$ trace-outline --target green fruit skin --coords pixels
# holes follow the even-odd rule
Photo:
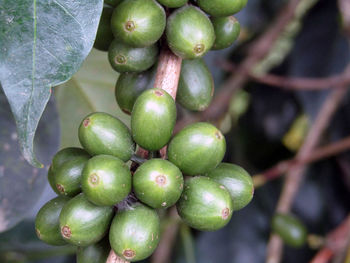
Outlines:
[[[239,210],[249,204],[253,197],[254,193],[254,187],[252,179],[250,175],[242,168],[240,166],[229,163],[221,163],[213,170],[205,175],[225,186],[229,192],[233,201],[233,211]]]
[[[128,161],[134,152],[135,146],[128,128],[118,119],[106,113],[97,112],[91,114],[84,118],[79,128],[79,140],[83,147],[92,155],[106,154],[114,156],[124,161]]]
[[[212,100],[213,95],[214,91],[214,84],[212,76],[209,70],[202,59],[197,59],[193,60],[183,60],[176,99],[177,102],[187,109],[194,111],[202,111],[206,109],[209,105]]]
[[[166,91],[159,89],[150,89],[143,92],[137,99],[134,105],[131,116],[131,125],[132,135],[135,142],[142,147],[148,150],[154,151],[160,149],[167,144],[171,137],[176,120],[176,107],[173,99]]]
[[[304,245],[306,241],[307,236],[307,232],[306,228],[302,222],[296,217],[292,215],[286,214],[281,214],[279,213],[274,215],[272,221],[271,226],[273,231],[280,236],[284,243],[292,247],[300,247]]]
[[[112,31],[116,39],[120,39],[125,43],[131,46],[140,47],[150,46],[158,41],[164,32],[166,21],[166,16],[163,7],[154,0],[124,0],[114,11],[111,22]],[[131,25],[131,29],[128,30],[126,27]]]
[[[99,242],[86,247],[78,247],[77,252],[77,263],[105,263],[108,257],[110,251],[110,247],[109,243],[108,238],[104,238]]]
[[[220,131],[214,126],[208,123],[201,122],[193,124],[187,126],[174,136],[168,147],[168,159],[173,163],[180,168],[181,171],[187,175],[197,175],[204,174],[214,169],[223,159],[226,149],[226,142],[224,137]]]
[[[238,12],[245,6],[244,1],[240,0],[198,0],[197,3],[200,8],[205,12],[210,15],[216,17],[229,16],[234,14]]]
[[[104,3],[111,6],[115,7],[123,0],[104,0]]]
[[[135,203],[130,209],[118,212],[114,218],[110,229],[109,236],[110,243],[112,248],[115,252],[117,254],[124,259],[132,262],[144,259],[151,255],[159,243],[160,227],[160,222],[156,211],[143,205]]]
[[[166,31],[167,41],[170,48],[176,55],[184,59],[193,59],[201,57],[208,51],[210,50],[215,40],[215,34],[213,26],[210,20],[199,8],[192,6],[185,6],[179,9],[178,9],[169,16],[167,23]]]
[[[35,227],[37,235],[41,240],[48,244],[58,246],[65,245],[67,244],[62,237],[60,232],[59,221],[59,215],[61,211],[63,206],[70,200],[68,197],[60,196],[51,200],[44,205],[39,211],[36,217],[35,222]]]
[[[234,41],[236,41],[239,36],[240,32],[240,24],[236,18],[232,16],[228,16],[230,17],[215,17],[211,18],[212,23],[214,27],[216,38],[214,44],[212,48],[214,50],[224,49],[232,45]]]
[[[71,160],[77,157],[84,156],[89,156],[87,157],[91,156],[83,149],[75,147],[69,147],[62,149],[58,152],[57,152],[53,158],[51,168],[54,174],[58,168],[59,169],[60,166],[67,161]]]
[[[139,200],[153,208],[166,208],[175,204],[180,197],[183,190],[183,186],[184,180],[181,171],[173,164],[167,160],[159,159],[151,159],[142,164],[136,171],[133,176],[133,188],[136,195]]]
[[[108,51],[108,49],[110,45],[114,38],[111,28],[111,27],[110,23],[113,12],[113,7],[108,6],[104,6],[100,20],[94,44],[94,48],[95,48],[102,51]]]
[[[85,165],[89,159],[89,156],[80,156],[66,162],[55,172],[55,176],[54,180],[56,188],[61,195],[69,196],[72,197],[76,195],[81,192],[81,182],[82,172]]]
[[[55,180],[54,171],[53,173],[52,164],[49,168],[47,176],[48,180],[49,183],[52,189],[56,194],[60,194],[60,193],[56,187]]]
[[[184,5],[189,1],[187,0],[158,0],[158,2],[164,6],[171,8],[178,8]]]
[[[90,159],[87,163],[82,173],[82,189],[88,200],[97,205],[104,206],[112,206],[123,200],[131,191],[131,174],[126,164],[116,157],[107,155],[98,155]]]
[[[64,205],[59,217],[61,233],[62,237],[69,243],[78,246],[87,246],[95,243],[101,240],[107,232],[114,213],[113,207],[105,207],[97,206],[88,201],[84,194],[79,194]]]
[[[231,197],[229,193],[225,187],[209,178],[200,176],[198,177],[191,178],[185,181],[185,187],[180,199],[177,204],[177,209],[180,216],[189,226],[198,230],[205,231],[212,231],[217,230],[225,226],[231,220],[233,209],[233,205]]]
[[[135,48],[123,43],[118,40],[114,40],[111,44],[108,51],[108,58],[111,65],[113,69],[120,73],[129,72],[139,72],[144,71],[148,69],[156,62],[158,54],[158,49],[157,45],[152,45],[145,47]]]
[[[115,89],[115,94],[116,100],[120,108],[127,114],[131,114],[134,104],[137,98],[144,90],[153,88],[154,83],[155,79],[156,67],[154,67],[147,71],[139,73],[124,73],[120,75],[117,81]]]

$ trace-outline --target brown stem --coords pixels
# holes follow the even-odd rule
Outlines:
[[[279,76],[272,74],[266,74],[262,76],[257,76],[252,72],[249,73],[249,77],[253,80],[260,83],[289,90],[317,90],[328,89],[332,87],[337,87],[346,85],[350,83],[350,65],[348,65],[342,73],[334,76],[322,78],[311,78],[287,77]],[[234,73],[237,71],[237,67],[232,63],[228,61],[218,61],[218,65],[223,69],[230,72]]]
[[[326,240],[326,244],[314,257],[310,262],[311,263],[326,263],[330,261],[333,256],[339,252],[340,252],[346,248],[347,242],[350,232],[350,216],[348,216],[339,226],[327,235]]]
[[[262,185],[268,181],[278,177],[287,172],[294,166],[302,165],[306,165],[329,157],[334,156],[350,149],[350,136],[338,141],[316,149],[309,155],[302,159],[292,158],[294,159],[285,160],[280,162],[264,172],[253,176],[253,180],[256,188]]]
[[[182,59],[176,56],[169,50],[167,46],[163,46],[159,58],[154,88],[159,88],[164,90],[170,94],[175,101],[176,96],[177,88],[180,75]],[[111,250],[108,258],[106,263],[130,263],[124,260],[117,256],[113,250]],[[163,237],[159,246],[160,247],[168,246],[170,251],[174,242],[171,238],[163,241]],[[149,154],[148,151],[138,146],[137,155],[143,158],[147,158]],[[160,150],[162,158],[165,158],[166,154],[166,146]],[[133,162],[131,166],[132,171],[136,170],[138,164]],[[177,228],[174,233],[170,233],[175,239],[177,231]],[[154,254],[161,253],[159,247]],[[165,242],[167,244],[161,244]]]
[[[305,159],[312,152],[319,140],[322,134],[328,125],[332,117],[339,105],[347,90],[343,87],[338,89],[333,90],[327,98],[320,110],[315,121],[310,130],[304,143],[297,154],[297,159]],[[277,212],[285,213],[289,212],[290,209],[296,194],[303,179],[305,165],[301,165],[297,166],[293,166],[287,174],[283,189],[276,208]],[[283,245],[281,240],[277,235],[272,235],[268,244],[267,253],[267,263],[276,263],[280,262],[282,255],[282,251]]]

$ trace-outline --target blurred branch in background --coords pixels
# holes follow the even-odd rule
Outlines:
[[[259,187],[271,180],[279,177],[286,173],[291,169],[296,166],[305,165],[324,159],[334,156],[345,151],[350,150],[350,135],[342,140],[317,148],[310,154],[303,159],[294,158],[289,160],[285,160],[280,162],[264,172],[253,176],[253,180],[255,188]]]
[[[346,85],[350,84],[350,65],[345,68],[345,69],[342,73],[333,76],[322,78],[316,78],[288,77],[280,76],[272,74],[266,74],[259,76],[251,72],[248,76],[254,81],[271,86],[278,87],[283,89],[292,90],[319,90],[332,88]],[[218,61],[218,66],[224,70],[233,73],[237,71],[237,66],[230,62],[220,60],[222,61]]]
[[[327,235],[325,245],[315,256],[310,263],[325,263],[329,262],[334,255],[345,250],[346,254],[347,253],[346,249],[348,244],[350,231],[350,216],[348,216],[339,226]],[[348,263],[349,261],[344,260],[340,261],[343,262]]]

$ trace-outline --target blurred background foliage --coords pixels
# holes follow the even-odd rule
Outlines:
[[[288,91],[253,82],[249,82],[232,100],[229,111],[219,124],[221,129],[225,132],[228,145],[225,161],[240,164],[252,174],[258,173],[285,159],[293,157],[296,151],[303,141],[305,134],[329,91]],[[44,262],[61,263],[75,262],[74,247],[51,247],[37,240],[34,229],[34,217],[39,208],[48,200],[55,196],[47,184],[46,169],[38,170],[27,165],[20,156],[16,140],[15,125],[6,105],[0,109],[0,230],[8,230],[0,234],[0,262]],[[349,47],[341,31],[341,23],[337,2],[333,0],[301,0],[296,17],[283,33],[268,56],[253,70],[257,74],[271,72],[279,75],[298,77],[322,77],[342,72],[350,57]],[[54,89],[54,97],[45,112],[36,137],[36,150],[39,157],[47,166],[54,153],[60,148],[74,145],[78,146],[77,129],[83,117],[93,111],[103,111],[113,114],[129,126],[129,116],[121,112],[114,99],[114,86],[118,76],[109,65],[106,54],[93,49],[81,68],[70,81]],[[264,262],[267,242],[270,234],[270,220],[280,193],[283,179],[277,179],[256,190],[254,198],[249,206],[234,214],[228,226],[216,232],[196,232],[181,224],[172,258],[173,263],[227,263]],[[292,211],[304,221],[310,233],[323,236],[340,223],[350,211],[349,193],[350,189],[349,153],[345,153],[313,164],[308,167],[305,181],[300,189]],[[229,74],[218,67],[219,60],[230,60],[237,65],[247,54],[247,45],[259,36],[269,25],[286,0],[249,0],[248,6],[237,16],[243,27],[238,44],[226,50],[210,52],[205,59],[213,74],[217,93]],[[350,103],[347,95],[322,140],[329,142],[339,140],[350,133]],[[308,262],[316,252],[306,245],[300,249],[286,248],[283,262]],[[4,98],[0,93],[1,105],[5,105]]]

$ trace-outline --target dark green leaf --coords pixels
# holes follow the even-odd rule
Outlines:
[[[16,0],[0,0],[0,81],[9,102],[17,124],[18,136],[24,158],[34,166],[42,166],[36,158],[33,149],[33,140],[38,123],[51,94],[51,88],[69,79],[78,69],[92,47],[103,5],[103,0],[70,1],[66,0]]]

